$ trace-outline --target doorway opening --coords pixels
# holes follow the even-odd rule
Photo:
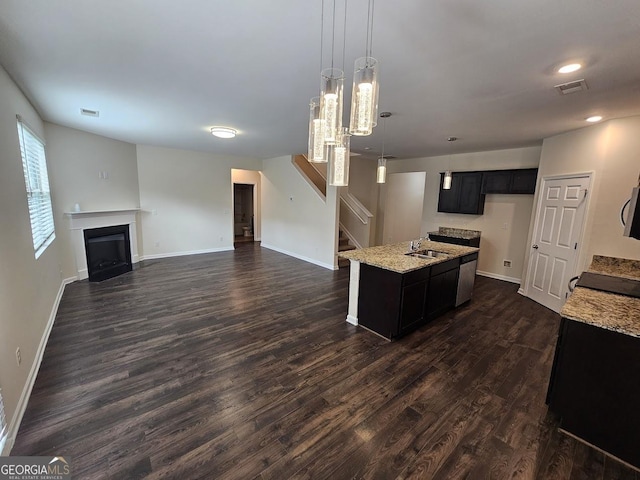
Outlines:
[[[253,242],[255,237],[254,194],[254,184],[233,183],[234,195],[234,243],[238,243]]]

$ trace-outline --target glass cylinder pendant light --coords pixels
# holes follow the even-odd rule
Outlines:
[[[452,186],[452,171],[450,170],[451,164],[451,155],[449,155],[448,162],[448,166],[449,168],[445,171],[443,179],[442,190],[450,190]],[[448,142],[453,142],[457,141],[457,137],[451,136],[446,138]]]
[[[381,155],[378,159],[378,163],[376,175],[376,183],[381,184],[386,183],[387,163],[386,158],[384,154],[385,147],[386,125],[386,119],[393,115],[389,112],[383,112],[379,115],[383,120],[383,125],[382,146]]]
[[[364,136],[370,135],[377,123],[378,107],[378,63],[376,59],[372,57],[362,57],[355,61],[350,120],[350,131],[351,135]]]
[[[386,182],[386,170],[387,172],[386,163],[386,158],[381,156],[378,160],[377,172],[376,176],[378,184],[382,184]]]
[[[342,132],[343,98],[344,74],[342,70],[335,68],[328,68],[321,71],[320,118],[324,123],[324,142],[328,145],[336,144]]]
[[[307,157],[308,161],[318,163],[327,162],[327,159],[325,155],[324,140],[325,129],[324,122],[320,117],[320,97],[313,97],[310,102],[309,136],[308,155]]]
[[[329,184],[333,186],[347,186],[349,179],[350,155],[350,136],[346,128],[341,128],[341,132],[335,145],[326,146],[330,153],[329,166]]]
[[[449,190],[451,189],[452,179],[452,173],[450,170],[446,170],[444,175],[442,188],[445,190]]]

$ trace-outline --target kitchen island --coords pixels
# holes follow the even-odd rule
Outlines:
[[[561,430],[635,467],[640,469],[640,337],[640,298],[635,297],[640,288],[640,261],[600,256],[594,256],[591,266],[581,277],[576,287],[561,311],[561,321],[547,397],[548,408],[561,418]],[[625,291],[625,295],[606,290]]]
[[[350,259],[349,308],[347,318],[348,323],[362,326],[390,340],[406,334],[450,309],[465,302],[470,298],[479,248],[423,240],[416,255],[410,255],[409,242],[359,249],[340,253],[340,257]]]

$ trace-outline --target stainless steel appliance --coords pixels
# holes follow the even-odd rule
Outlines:
[[[474,285],[477,265],[477,255],[470,256],[470,261],[461,264],[459,273],[457,293],[455,306],[458,306],[471,299]]]

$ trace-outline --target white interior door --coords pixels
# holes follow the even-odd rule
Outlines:
[[[384,210],[383,244],[395,243],[420,238],[426,176],[426,172],[409,172],[407,173],[396,173],[387,175],[386,196]]]
[[[586,176],[568,178],[543,179],[540,198],[538,204],[527,279],[527,294],[530,298],[554,311],[559,312],[568,296],[568,282],[575,273],[575,267],[580,239],[585,216],[590,177]]]

